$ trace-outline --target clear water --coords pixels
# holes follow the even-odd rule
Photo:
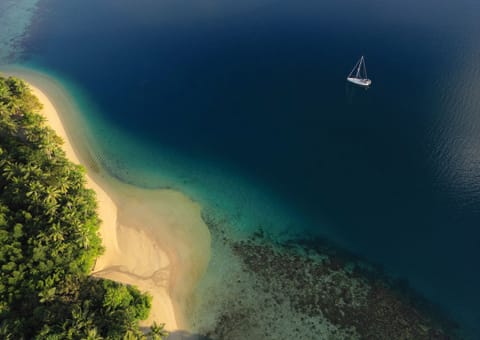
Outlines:
[[[15,62],[51,74],[82,92],[77,96],[98,156],[114,176],[145,187],[172,187],[180,189],[224,217],[242,234],[262,226],[270,231],[326,235],[340,245],[385,266],[390,273],[407,278],[414,287],[472,328],[480,323],[479,311],[480,205],[480,2],[471,0],[447,1],[301,1],[272,0],[250,1],[92,1],[42,0],[20,46],[24,54]],[[345,84],[345,77],[362,53],[374,85],[367,91]]]
[[[2,0],[0,3],[0,21],[1,25],[0,36],[0,64],[9,61],[13,61],[21,55],[22,51],[21,42],[27,33],[36,9],[37,4],[39,0]]]

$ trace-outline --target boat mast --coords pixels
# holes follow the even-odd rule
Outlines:
[[[360,78],[361,74],[360,75],[361,71],[363,62],[363,57],[362,55],[359,61],[357,70],[356,74],[356,78]]]
[[[360,67],[361,59],[358,61],[357,62],[348,76],[348,77],[352,77],[353,73],[354,73],[356,69],[357,71],[356,76],[358,79],[358,71]]]
[[[362,57],[363,64],[364,74],[364,79],[368,79],[367,73],[366,66],[363,56]]]

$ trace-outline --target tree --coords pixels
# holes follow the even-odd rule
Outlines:
[[[149,339],[156,340],[160,340],[167,337],[169,334],[164,328],[165,324],[160,324],[160,325],[155,322],[154,323],[150,328],[150,332],[148,334]]]
[[[85,188],[85,169],[69,162],[61,148],[61,139],[50,129],[44,125],[44,118],[37,113],[41,106],[37,99],[30,93],[27,85],[18,79],[0,77],[0,323],[0,339],[67,339],[71,338],[94,339],[121,339],[126,337],[143,338],[137,321],[147,318],[152,298],[139,292],[136,288],[106,280],[92,279],[89,275],[96,257],[103,251],[98,233],[100,222],[96,212],[97,205],[94,192]]]

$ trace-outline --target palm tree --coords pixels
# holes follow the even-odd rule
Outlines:
[[[83,308],[78,305],[74,306],[71,313],[71,319],[72,327],[74,331],[74,334],[79,334],[82,330],[86,330],[94,328],[94,313],[91,314],[88,301],[83,304]]]
[[[86,338],[84,339],[89,340],[103,340],[103,338],[102,336],[98,334],[97,328],[94,328],[87,330]]]
[[[44,190],[44,188],[42,184],[38,181],[30,181],[28,187],[29,187],[27,192],[26,193],[26,197],[30,198],[34,204],[39,205],[41,202],[40,195]]]
[[[50,288],[44,291],[39,293],[38,295],[40,299],[39,301],[42,303],[48,302],[53,300],[55,297],[56,288],[54,287],[52,288]]]
[[[3,171],[2,175],[7,179],[5,180],[10,180],[18,174],[18,169],[17,164],[13,164],[10,162],[9,162],[3,167]]]
[[[61,194],[64,194],[68,192],[69,187],[69,183],[67,179],[62,177],[58,181],[58,189]]]
[[[5,321],[0,324],[0,335],[1,339],[8,340],[9,340],[13,339],[13,335],[10,331],[8,323]]]
[[[78,232],[78,238],[77,240],[78,242],[83,248],[88,249],[88,248],[90,244],[90,239],[88,231],[86,228],[82,227]]]
[[[45,205],[45,214],[51,216],[48,221],[49,221],[49,223],[55,219],[53,217],[56,216],[57,209],[61,206],[57,203],[50,202],[46,202]]]
[[[49,243],[49,237],[45,231],[39,231],[37,235],[36,236],[36,243],[39,245],[43,246],[47,246]],[[34,256],[35,254],[35,247],[34,249]]]
[[[150,332],[148,333],[148,337],[153,340],[160,340],[169,335],[169,333],[164,329],[165,325],[166,324],[162,324],[158,325],[155,321],[152,326],[150,328]]]
[[[53,223],[50,229],[50,238],[55,242],[64,240],[64,237],[62,228],[59,223]]]
[[[6,135],[10,135],[11,136],[16,134],[17,130],[17,125],[10,117],[8,113],[10,109],[3,107],[5,106],[0,103],[0,126]]]
[[[60,191],[59,189],[52,186],[47,186],[44,191],[45,195],[44,202],[49,204],[51,203],[56,204],[57,202],[57,200],[60,195]]]

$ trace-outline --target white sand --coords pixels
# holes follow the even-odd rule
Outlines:
[[[27,80],[31,85],[32,90],[44,106],[42,112],[49,124],[64,141],[64,149],[68,158],[75,163],[82,163],[87,168],[87,185],[97,193],[99,217],[103,221],[100,232],[106,251],[97,261],[92,275],[134,285],[141,290],[150,293],[153,297],[152,308],[149,319],[142,322],[141,326],[149,326],[154,322],[165,323],[167,330],[190,329],[187,320],[188,312],[195,302],[194,290],[198,281],[205,272],[210,256],[210,235],[207,227],[201,218],[201,207],[183,194],[172,190],[146,190],[123,183],[109,176],[96,164],[91,164],[92,160],[82,162],[82,140],[71,140],[72,135],[67,135],[62,121],[65,117],[65,110],[69,110],[68,105],[60,105],[62,118],[49,98],[54,98],[60,102],[68,102],[66,95],[58,85],[44,76],[30,72],[24,73],[8,72]],[[49,93],[48,98],[39,87]]]

